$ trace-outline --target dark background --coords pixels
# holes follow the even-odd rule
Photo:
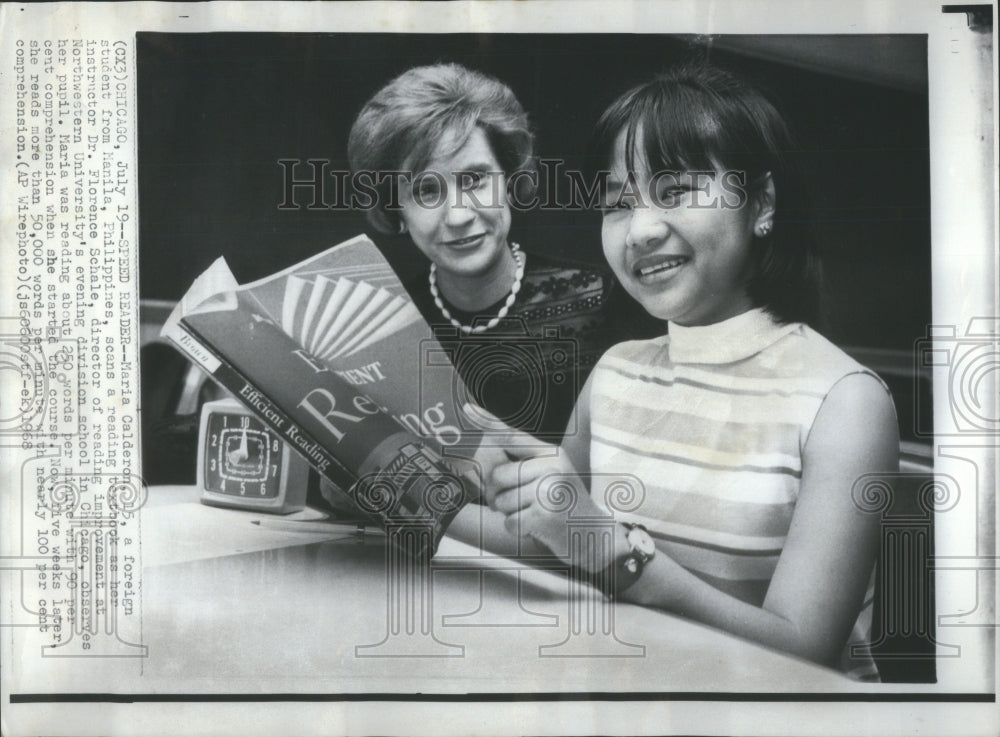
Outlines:
[[[612,98],[675,61],[703,56],[755,79],[774,97],[797,133],[808,183],[816,205],[831,310],[824,332],[841,346],[911,351],[930,320],[929,148],[925,36],[728,36],[711,38],[652,35],[456,34],[139,34],[138,41],[141,297],[177,300],[197,274],[223,254],[240,282],[264,276],[367,229],[361,213],[305,208],[312,199],[304,189],[295,194],[303,209],[279,211],[285,179],[278,159],[330,159],[330,168],[346,168],[346,140],[350,124],[365,100],[392,77],[414,65],[452,60],[494,75],[509,84],[532,118],[539,156],[565,159],[568,167],[580,167],[592,125]],[[546,211],[516,215],[511,237],[527,249],[601,263],[599,221],[596,214]],[[370,234],[404,276],[422,267],[410,241]]]

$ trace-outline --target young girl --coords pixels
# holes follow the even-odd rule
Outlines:
[[[782,117],[762,95],[725,72],[704,67],[684,67],[669,72],[622,95],[603,115],[596,129],[597,150],[609,169],[602,230],[604,254],[621,283],[652,315],[669,321],[668,336],[616,345],[601,358],[577,403],[576,434],[567,435],[557,458],[540,455],[494,467],[489,505],[506,516],[507,530],[545,546],[568,561],[566,514],[540,502],[544,477],[572,478],[580,494],[573,515],[600,514],[608,483],[623,472],[641,479],[645,489],[633,512],[617,517],[613,551],[601,561],[582,565],[614,571],[612,596],[676,613],[863,678],[878,678],[870,657],[851,657],[851,645],[866,643],[871,621],[873,568],[879,541],[879,517],[860,510],[851,495],[855,481],[865,474],[897,470],[898,438],[894,407],[885,384],[807,325],[818,313],[816,263],[795,201],[800,191],[784,158],[793,150]]]

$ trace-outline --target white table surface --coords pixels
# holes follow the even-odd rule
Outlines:
[[[192,487],[153,487],[142,514],[142,641],[149,649],[134,689],[144,692],[360,693],[745,692],[843,692],[869,689],[835,672],[666,613],[625,604],[610,605],[592,589],[583,599],[570,597],[568,577],[483,554],[467,545],[445,537],[431,566],[432,588],[423,579],[415,581],[417,595],[398,597],[403,609],[391,610],[384,537],[329,539],[330,535],[272,530],[251,523],[270,516],[201,505]]]

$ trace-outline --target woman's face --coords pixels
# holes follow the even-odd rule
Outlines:
[[[625,289],[653,316],[683,325],[712,324],[740,314],[753,306],[746,289],[752,267],[750,250],[758,215],[763,212],[755,199],[748,199],[739,174],[732,172],[651,172],[646,164],[637,161],[634,176],[630,178],[625,159],[625,131],[616,139],[603,214],[602,239],[606,259]],[[640,130],[636,151],[642,151]]]
[[[462,146],[452,153],[454,146],[451,136],[446,136],[437,147],[438,152],[423,171],[414,173],[410,186],[401,187],[400,205],[402,221],[415,244],[443,272],[467,278],[488,274],[499,263],[506,248],[511,216],[506,194],[506,179],[483,130],[477,126]]]

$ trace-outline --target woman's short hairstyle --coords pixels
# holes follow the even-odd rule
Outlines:
[[[787,124],[774,105],[758,90],[731,73],[708,65],[688,63],[674,68],[624,93],[603,113],[593,134],[593,160],[597,166],[610,167],[617,137],[625,130],[626,167],[633,172],[637,160],[646,164],[651,172],[670,170],[682,171],[731,170],[745,173],[748,197],[754,197],[754,187],[770,172],[775,186],[776,209],[772,234],[753,240],[754,272],[747,287],[754,305],[765,308],[779,321],[817,323],[821,318],[821,270],[803,183],[792,159],[796,149]]]
[[[348,141],[348,161],[353,172],[421,171],[432,159],[445,136],[454,136],[456,152],[477,126],[483,130],[497,160],[515,191],[518,202],[529,202],[534,192],[536,176],[510,176],[518,171],[536,172],[533,151],[534,139],[524,110],[509,87],[493,77],[455,64],[438,64],[412,68],[395,78],[375,94],[364,106],[353,124]],[[378,189],[378,201],[366,213],[369,222],[377,230],[388,233],[398,232],[400,221],[398,208],[389,207],[391,181],[387,178]]]

